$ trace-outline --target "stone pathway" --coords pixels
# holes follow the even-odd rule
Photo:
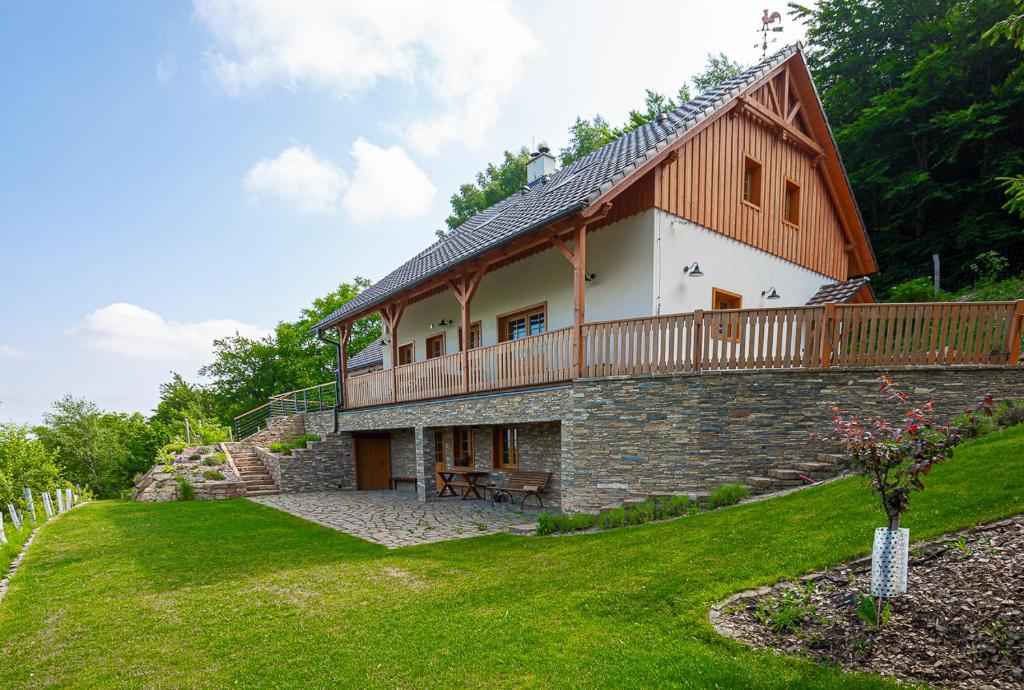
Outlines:
[[[310,521],[392,548],[421,544],[509,531],[511,527],[536,520],[536,511],[492,506],[487,500],[464,501],[457,499],[437,499],[422,504],[411,492],[387,491],[334,491],[324,492],[296,493],[254,497],[249,500],[279,509]]]

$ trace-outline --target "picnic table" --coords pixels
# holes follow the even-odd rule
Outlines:
[[[456,491],[457,486],[463,488],[461,499],[466,500],[472,497],[479,499],[484,498],[479,489],[478,484],[481,479],[489,474],[487,471],[470,469],[448,469],[436,472],[443,482],[438,492],[438,497],[459,495]],[[457,481],[455,477],[459,477],[465,481]]]

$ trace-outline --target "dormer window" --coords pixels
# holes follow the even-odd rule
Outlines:
[[[786,179],[784,190],[783,220],[788,224],[798,228],[800,224],[800,186],[792,180]]]
[[[762,186],[762,167],[760,163],[749,156],[744,157],[742,200],[747,203],[758,208],[761,208]]]

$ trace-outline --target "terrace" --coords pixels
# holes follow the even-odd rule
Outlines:
[[[1014,366],[1020,361],[1024,301],[1010,302],[893,304],[851,304],[777,308],[702,311],[645,318],[585,323],[581,326],[578,344],[572,327],[347,378],[340,401],[334,382],[282,394],[235,419],[235,433],[241,438],[257,430],[265,417],[332,409],[356,409],[498,391],[541,387],[587,378],[697,373],[731,370],[798,369],[814,370],[831,367]]]

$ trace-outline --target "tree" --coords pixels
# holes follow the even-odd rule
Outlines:
[[[9,501],[23,507],[23,489],[27,487],[38,493],[51,491],[59,486],[62,478],[52,453],[37,439],[33,437],[28,427],[11,424],[0,424],[0,507]]]
[[[1018,51],[1010,43],[981,40],[988,30],[1011,15],[1017,3],[1006,0],[979,0],[968,3],[949,0],[822,0],[812,9],[791,5],[794,15],[808,22],[808,59],[884,274],[875,284],[884,288],[906,273],[898,268],[928,262],[932,253],[975,255],[998,244],[1021,239],[1022,223],[1004,211],[999,178],[1017,175],[1024,166],[1024,131],[1018,125],[1024,113],[1024,68]]]
[[[484,171],[477,174],[474,182],[463,184],[450,200],[452,212],[446,220],[447,227],[452,230],[478,213],[518,191],[526,184],[526,166],[531,153],[525,146],[514,152],[506,150],[503,154],[503,161],[499,164],[489,163]],[[438,231],[439,237],[444,235],[444,231]]]
[[[125,460],[128,452],[121,437],[115,432],[116,424],[110,419],[104,419],[105,415],[93,402],[68,395],[53,404],[51,411],[44,415],[44,426],[35,429],[38,438],[54,458],[55,462],[69,481],[89,488],[100,497],[114,496],[122,486],[118,481],[119,467]]]
[[[743,66],[736,62],[731,60],[723,53],[719,53],[717,56],[709,53],[707,57],[707,62],[704,70],[700,73],[693,76],[692,80],[694,87],[698,93],[702,93],[717,86],[722,83],[739,75],[743,70]]]
[[[199,374],[213,379],[206,392],[209,396],[209,404],[222,424],[229,426],[235,416],[262,404],[272,395],[326,383],[334,378],[336,351],[319,340],[309,329],[370,286],[370,280],[357,276],[351,283],[343,283],[335,290],[323,297],[316,298],[310,306],[302,310],[297,321],[279,323],[272,334],[260,339],[249,339],[237,334],[214,341],[214,361],[200,369]],[[355,322],[347,351],[350,357],[381,336],[380,315],[374,314]]]

